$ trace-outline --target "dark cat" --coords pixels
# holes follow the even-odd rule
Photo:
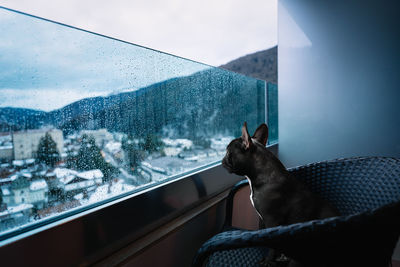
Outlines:
[[[222,161],[223,165],[229,172],[245,176],[249,181],[251,192],[250,199],[262,220],[266,228],[283,225],[336,216],[339,214],[335,208],[331,206],[328,202],[320,198],[307,189],[305,185],[290,175],[282,163],[265,147],[268,139],[268,128],[266,124],[261,124],[257,129],[251,138],[249,134],[245,122],[242,128],[242,136],[230,142],[227,148],[226,154]],[[272,250],[266,260],[261,264],[272,266],[273,261],[277,254]],[[298,266],[301,265],[291,260],[289,266]]]

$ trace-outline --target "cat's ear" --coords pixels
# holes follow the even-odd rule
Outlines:
[[[268,136],[268,128],[266,124],[264,123],[257,128],[253,136],[253,138],[257,140],[259,142],[265,146],[267,144]]]
[[[242,137],[241,135],[242,143],[243,145],[246,150],[249,149],[252,144],[252,141],[250,136],[248,132],[247,125],[247,124],[245,121],[244,124],[242,127]]]

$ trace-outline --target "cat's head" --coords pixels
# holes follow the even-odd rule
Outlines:
[[[268,128],[266,124],[261,124],[256,130],[252,137],[248,134],[247,123],[245,122],[242,128],[242,136],[231,141],[226,150],[226,154],[222,161],[222,165],[231,173],[234,173],[240,175],[248,175],[248,169],[251,168],[252,164],[255,159],[255,156],[259,150],[257,147],[265,147],[268,137]]]

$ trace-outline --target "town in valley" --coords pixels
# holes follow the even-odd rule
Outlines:
[[[56,216],[64,211],[99,202],[126,192],[137,191],[142,187],[157,183],[167,178],[182,175],[189,171],[208,164],[219,161],[224,155],[226,146],[232,138],[228,137],[217,137],[211,138],[197,137],[192,140],[184,138],[161,137],[154,135],[147,135],[141,138],[133,137],[124,133],[110,132],[106,129],[88,130],[81,130],[67,135],[61,130],[51,127],[40,129],[35,129],[0,133],[0,231],[3,232],[51,216]]]

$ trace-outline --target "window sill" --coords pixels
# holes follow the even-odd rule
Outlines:
[[[206,169],[137,193],[122,198],[97,207],[40,227],[7,239],[1,242],[0,256],[3,260],[4,265],[21,265],[60,266],[60,259],[62,259],[62,265],[68,266],[94,262],[110,254],[135,241],[165,224],[170,222],[189,210],[198,206],[229,188],[242,178],[228,174],[219,163]],[[24,250],[24,257],[10,257],[10,255],[17,255]]]
[[[174,180],[169,180],[156,186],[115,200],[97,207],[51,223],[7,239],[0,243],[0,256],[4,265],[70,266],[91,264],[124,249],[128,249],[129,253],[139,250],[172,231],[203,211],[226,197],[227,190],[244,177],[229,174],[218,162],[210,166]],[[268,147],[272,152],[276,153],[277,143]],[[17,255],[24,250],[24,257],[10,257],[10,255]]]

